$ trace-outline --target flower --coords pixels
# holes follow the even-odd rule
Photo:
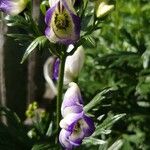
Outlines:
[[[45,32],[46,37],[52,42],[55,43],[59,42],[67,45],[74,43],[79,39],[80,33],[80,19],[76,14],[75,10],[73,7],[73,1],[71,0],[49,0],[50,7],[47,12],[45,17],[45,21],[47,25]]]
[[[76,51],[75,51],[73,55],[67,57],[65,64],[64,79],[64,84],[66,85],[71,82],[75,80],[78,76],[81,71],[82,67],[83,67],[85,55],[84,54],[84,50],[82,46],[78,47]],[[53,62],[52,60],[53,65],[52,66],[52,78],[54,81],[58,80],[59,69],[60,61],[58,57],[56,60],[55,58]]]
[[[72,113],[68,115],[60,122],[60,126],[62,129],[59,136],[59,140],[63,147],[72,149],[73,147],[81,145],[82,141],[85,137],[89,137],[93,133],[95,129],[93,121],[90,117],[86,116],[83,112],[79,113]],[[65,137],[65,141],[64,139]]]
[[[28,0],[0,0],[0,10],[10,15],[17,15],[25,9],[27,4]]]
[[[109,5],[104,1],[106,0],[104,0],[100,2],[100,0],[98,2],[98,6],[96,2],[96,4],[98,7],[96,13],[96,15],[98,18],[103,17],[113,10],[114,9],[114,5]]]
[[[60,122],[60,126],[62,129],[59,136],[59,140],[61,144],[66,150],[70,150],[75,147],[81,145],[82,141],[85,137],[89,137],[94,132],[95,128],[93,120],[84,113],[83,106],[83,101],[81,95],[80,90],[77,84],[72,82],[69,85],[69,87],[64,96],[64,98],[61,109],[62,116],[64,117]]]

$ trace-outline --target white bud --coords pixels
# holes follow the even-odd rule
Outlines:
[[[98,18],[103,17],[108,14],[108,13],[114,9],[114,5],[109,5],[104,1],[100,3],[97,9],[96,15]]]
[[[77,78],[83,66],[85,57],[84,50],[82,46],[78,47],[77,49],[72,56],[68,56],[66,60],[65,67],[64,82],[64,84],[67,84],[74,80],[76,78]]]

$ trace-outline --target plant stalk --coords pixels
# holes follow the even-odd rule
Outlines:
[[[61,117],[61,105],[62,101],[63,87],[64,73],[65,64],[66,58],[65,54],[63,54],[60,60],[59,76],[58,81],[58,90],[57,101],[56,108],[57,122],[57,132],[59,132],[59,124]]]

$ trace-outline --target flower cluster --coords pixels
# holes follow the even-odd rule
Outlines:
[[[95,128],[93,120],[84,113],[83,106],[83,101],[81,95],[80,90],[77,84],[73,82],[72,81],[69,85],[69,87],[64,96],[64,98],[61,109],[61,113],[64,118],[61,120],[60,125],[60,126],[62,129],[59,136],[59,140],[62,145],[66,150],[70,150],[75,147],[80,145],[82,142],[82,141],[84,138],[89,136],[94,132]]]
[[[28,0],[0,0],[0,10],[10,15],[17,15],[25,9],[28,2]]]

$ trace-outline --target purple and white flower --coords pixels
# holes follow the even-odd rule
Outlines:
[[[66,92],[64,98],[61,109],[62,116],[64,117],[60,122],[60,126],[62,129],[59,136],[59,140],[61,144],[66,150],[70,150],[75,147],[81,145],[82,141],[85,137],[88,137],[93,134],[93,133],[95,129],[94,123],[92,119],[86,115],[85,114],[83,108],[83,102],[79,88],[76,83],[73,83],[73,82],[68,85],[70,86]]]
[[[28,0],[0,0],[0,11],[2,11],[10,15],[17,15],[25,9],[28,2]]]
[[[46,37],[52,42],[55,43],[59,42],[67,45],[74,43],[79,39],[80,33],[80,19],[77,15],[74,8],[73,7],[73,1],[71,0],[49,0],[50,7],[47,12],[46,14],[45,21],[47,25],[45,32]]]

